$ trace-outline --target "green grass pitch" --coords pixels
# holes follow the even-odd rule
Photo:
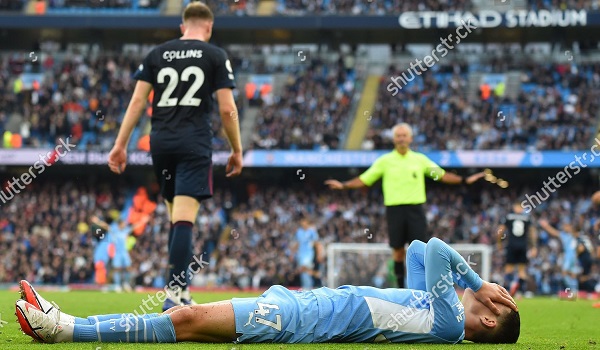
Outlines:
[[[509,349],[600,349],[600,308],[592,308],[593,302],[588,300],[566,301],[550,298],[533,298],[518,301],[522,320],[521,335],[518,344],[480,345],[466,342],[456,347],[502,350]],[[65,344],[43,344],[33,343],[30,338],[20,332],[14,313],[14,302],[19,296],[17,292],[0,291],[0,318],[9,324],[0,321],[0,349],[55,350],[69,349],[98,350],[136,349],[158,349],[251,350],[327,350],[331,349],[366,350],[376,350],[388,347],[407,349],[446,349],[453,345],[405,344],[245,344],[240,345],[228,344],[201,344],[189,343],[167,344],[111,344],[89,343]],[[146,295],[138,293],[122,294],[80,291],[67,293],[59,292],[41,293],[49,300],[54,301],[66,312],[78,316],[98,314],[131,312],[139,309],[139,305]],[[253,294],[236,293],[195,293],[194,297],[197,302],[208,302],[228,299],[235,296],[249,297]]]

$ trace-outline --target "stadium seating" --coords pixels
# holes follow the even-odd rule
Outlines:
[[[85,57],[75,53],[70,56],[63,54],[44,54],[36,66],[30,63],[25,53],[15,53],[0,61],[0,69],[12,73],[6,81],[0,81],[0,106],[6,106],[0,110],[0,133],[10,132],[22,136],[22,147],[53,147],[56,139],[73,135],[71,139],[78,144],[78,149],[110,150],[132,93],[135,82],[132,77],[142,58],[138,57],[123,58],[113,54],[101,57]],[[30,90],[13,89],[20,80],[18,75],[42,69],[51,72],[52,79],[43,83],[33,99]],[[130,145],[130,150],[138,148],[138,141],[149,132],[150,108],[134,132]],[[228,149],[228,145],[224,136],[220,134],[221,125],[218,113],[214,112],[213,116],[214,150]],[[240,107],[240,119],[243,119],[243,109]],[[238,106],[244,106],[238,101]]]
[[[27,2],[27,0],[0,0],[0,11],[21,11],[24,7]]]
[[[142,14],[159,14],[159,6],[163,0],[50,0],[47,13],[52,14],[79,14],[92,13],[119,14],[132,13],[137,15]]]
[[[234,1],[204,0],[218,16],[229,15],[238,16],[271,15],[297,16],[316,15],[379,16],[394,14],[398,15],[404,12],[411,11],[474,11],[477,7],[470,0],[430,1],[378,0],[371,1],[359,0],[324,0],[320,1],[306,0],[244,0]],[[123,14],[127,13],[144,14],[156,14],[165,0],[49,0],[49,7],[47,12],[51,14],[81,14],[95,12],[110,14]],[[536,11],[541,10],[562,10],[566,8],[574,10],[584,9],[588,10],[596,6],[588,1],[570,1],[566,4],[543,0],[523,2],[528,10]],[[29,0],[0,0],[0,11],[7,10],[20,11]],[[272,4],[267,12],[261,12],[259,8],[267,3]],[[183,7],[194,0],[180,0]],[[512,7],[500,8],[503,12]]]
[[[472,65],[468,72],[465,65],[437,65],[435,71],[427,71],[393,96],[387,89],[390,76],[399,76],[403,71],[392,66],[383,75],[378,88],[377,99],[362,149],[391,149],[391,127],[400,121],[413,125],[415,134],[413,147],[422,151],[469,149],[570,150],[587,148],[595,129],[598,106],[594,103],[599,87],[595,77],[598,73],[596,65],[583,64],[573,68],[563,64],[523,65],[521,90],[514,97],[494,95],[472,98],[468,92],[469,76],[474,70],[491,71],[494,65],[482,63]],[[112,54],[100,57],[67,56],[63,53],[43,55],[36,65],[29,61],[26,53],[12,53],[0,62],[0,68],[10,73],[6,81],[0,81],[0,106],[8,106],[0,111],[0,133],[8,132],[20,136],[21,148],[52,146],[57,138],[72,135],[82,149],[109,150],[127,106],[135,81],[131,78],[142,57],[117,57]],[[249,149],[339,149],[355,113],[352,103],[358,96],[355,85],[358,78],[353,66],[342,57],[338,61],[327,62],[314,58],[289,73],[288,83],[273,91],[273,98],[263,104],[257,115]],[[36,99],[27,90],[15,89],[20,74],[52,71],[53,79],[38,85]],[[143,118],[133,136],[129,149],[145,149],[150,118]],[[214,150],[228,150],[228,144],[220,131],[221,123],[215,108],[213,115]],[[235,72],[257,72],[260,65],[232,57]],[[243,94],[240,94],[236,92],[237,103],[243,120]],[[497,117],[501,110],[506,118]]]
[[[423,72],[421,79],[416,79],[394,96],[386,90],[391,75],[395,77],[407,72],[391,67],[382,79],[377,106],[368,136],[362,148],[369,149],[388,149],[393,147],[390,127],[402,121],[413,125],[415,137],[413,146],[421,150],[496,149],[541,150],[576,150],[589,148],[589,144],[595,129],[598,106],[594,101],[600,87],[594,78],[597,70],[596,65],[581,65],[575,68],[562,64],[527,64],[521,67],[524,81],[521,91],[515,99],[493,95],[488,100],[482,97],[471,103],[468,97],[468,71],[453,72],[455,66],[439,66],[439,72]],[[500,112],[504,112],[504,117],[499,117]]]
[[[354,70],[345,68],[342,58],[334,64],[323,63],[316,59],[308,64],[309,68],[290,78],[282,91],[274,91],[274,104],[265,104],[260,113],[253,136],[253,147],[267,149],[337,149],[345,124],[349,120],[351,103],[354,93]]]

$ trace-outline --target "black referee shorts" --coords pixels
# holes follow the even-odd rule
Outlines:
[[[389,244],[391,248],[403,248],[407,242],[409,243],[415,240],[427,241],[427,226],[425,213],[422,204],[416,204],[414,205],[408,205],[386,206],[386,217],[388,226]]]
[[[212,158],[209,156],[195,154],[197,153],[190,153],[158,154],[152,154],[153,166],[156,177],[160,185],[161,195],[168,201],[172,203],[174,196],[180,195],[192,197],[199,201],[213,197]]]
[[[527,246],[511,246],[509,245],[506,249],[506,264],[528,264],[527,251]]]

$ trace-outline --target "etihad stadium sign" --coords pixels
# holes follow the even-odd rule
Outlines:
[[[405,12],[400,15],[398,19],[400,26],[407,29],[438,28],[451,28],[460,26],[462,22],[470,19],[472,24],[478,28],[485,28],[506,27],[510,28],[523,27],[561,27],[584,26],[588,25],[588,14],[586,10],[551,10],[528,11],[526,10],[510,10],[505,12],[501,12],[493,10],[482,10],[476,13],[466,12],[437,12],[431,11],[409,12]]]

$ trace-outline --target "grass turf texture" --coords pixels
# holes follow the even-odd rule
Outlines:
[[[518,301],[522,321],[521,334],[518,344],[482,345],[465,342],[457,347],[484,349],[600,349],[600,308],[592,308],[593,302],[585,300],[571,301],[564,301],[553,298],[535,298]],[[7,323],[0,330],[0,349],[57,349],[111,350],[122,349],[161,349],[246,350],[325,350],[333,349],[364,350],[376,350],[388,347],[408,349],[448,349],[451,345],[409,344],[254,344],[201,344],[189,343],[167,344],[108,344],[92,343],[46,344],[33,343],[29,337],[21,333],[16,322],[14,303],[19,297],[18,292],[0,291],[0,318]],[[98,314],[131,312],[140,309],[140,304],[147,294],[121,294],[80,291],[64,293],[54,292],[41,293],[47,300],[54,301],[66,312],[78,316]],[[229,299],[236,296],[247,297],[256,295],[240,293],[194,293],[194,299],[199,303]],[[160,311],[158,306],[154,311]]]

